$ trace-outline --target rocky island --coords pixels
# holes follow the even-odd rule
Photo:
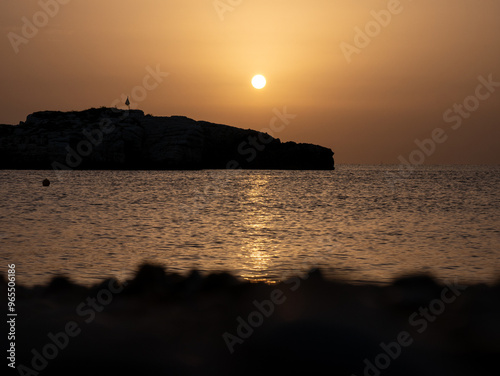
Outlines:
[[[227,168],[263,169],[334,170],[333,152],[327,148],[316,145],[281,141],[264,132],[195,120],[181,116],[161,117],[146,115],[140,110],[121,110],[103,107],[71,112],[47,111],[33,113],[18,125],[0,125],[0,169],[50,169],[61,170],[84,169],[223,169]]]

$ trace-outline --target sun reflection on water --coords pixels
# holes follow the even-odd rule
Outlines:
[[[268,196],[266,198],[266,187],[268,183],[268,178],[265,175],[249,176],[248,189],[242,192],[242,199],[249,204],[245,206],[242,223],[245,231],[248,235],[244,238],[240,250],[240,256],[243,261],[241,277],[247,280],[254,281],[268,281],[271,273],[272,257],[276,252],[276,245],[271,237],[269,237],[269,232],[274,230],[273,219],[273,215],[269,210]]]

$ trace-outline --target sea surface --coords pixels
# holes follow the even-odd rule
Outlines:
[[[354,282],[387,283],[399,276],[417,272],[429,272],[441,280],[494,283],[500,276],[500,166],[423,166],[404,173],[395,166],[338,165],[335,171],[272,171],[216,170],[194,171],[76,171],[56,173],[52,171],[0,171],[0,263],[0,271],[6,276],[8,264],[15,263],[18,282],[29,286],[45,283],[53,276],[63,274],[80,283],[90,285],[112,276],[123,280],[131,277],[141,263],[146,261],[162,264],[170,271],[186,274],[194,268],[203,272],[228,271],[243,279],[275,282],[318,266],[326,276],[349,279]],[[41,187],[43,178],[51,179],[51,187]]]

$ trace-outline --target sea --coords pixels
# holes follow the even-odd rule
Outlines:
[[[132,277],[141,264],[148,262],[164,266],[167,271],[186,275],[195,268],[203,273],[228,272],[243,280],[273,283],[319,268],[326,278],[347,280],[353,283],[386,284],[401,276],[418,273],[430,274],[441,281],[453,281],[495,283],[500,278],[500,166],[420,166],[405,170],[396,165],[337,165],[334,171],[228,170],[174,171],[0,171],[0,264],[0,272],[6,276],[9,264],[15,264],[17,282],[27,286],[46,284],[53,276],[65,275],[75,282],[89,286],[111,277],[126,280]],[[45,177],[51,181],[49,188],[41,185]]]

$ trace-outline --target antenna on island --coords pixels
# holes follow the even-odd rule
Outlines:
[[[125,103],[126,106],[128,106],[128,110],[130,111],[130,102],[128,96]]]

